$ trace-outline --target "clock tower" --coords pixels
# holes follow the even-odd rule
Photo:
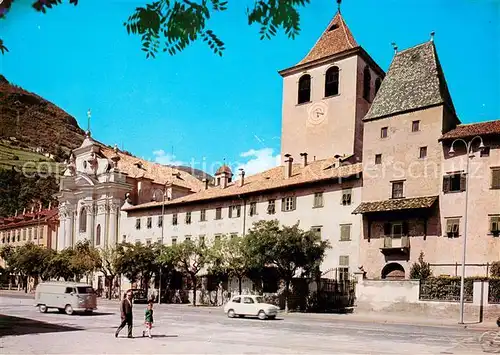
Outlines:
[[[281,157],[288,154],[297,159],[301,153],[307,153],[310,159],[317,160],[328,158],[337,155],[354,156],[354,160],[362,161],[363,116],[367,113],[385,73],[356,41],[341,15],[340,9],[330,22],[321,36],[306,56],[294,66],[279,72],[283,79],[282,132]]]

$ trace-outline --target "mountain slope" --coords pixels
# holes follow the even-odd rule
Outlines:
[[[61,148],[66,152],[79,146],[83,140],[84,136],[84,132],[78,125],[75,119],[63,110],[50,102],[35,94],[27,91],[10,83],[4,76],[0,75],[0,138],[9,138],[14,137],[21,147],[38,148],[43,148],[44,151],[54,154]]]

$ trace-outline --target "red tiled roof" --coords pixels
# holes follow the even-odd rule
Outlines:
[[[470,137],[478,135],[500,134],[500,120],[491,121],[469,124],[463,124],[459,125],[454,129],[444,134],[440,139],[440,140]]]
[[[13,216],[4,218],[0,223],[0,230],[5,229],[16,228],[20,226],[26,225],[30,225],[35,224],[39,222],[44,222],[52,218],[58,218],[58,208],[50,209],[50,210],[46,209],[39,212],[38,211],[33,213],[27,213],[23,215],[19,215],[16,217]]]
[[[358,45],[353,36],[339,12],[335,16],[313,47],[309,52],[298,64],[299,65],[329,56],[340,53],[353,48],[358,47]]]
[[[230,167],[224,164],[225,165],[223,165],[217,170],[215,175],[222,174],[222,173],[226,173],[232,175],[232,171],[231,171]]]
[[[199,192],[175,199],[165,203],[166,206],[192,202],[198,202],[221,198],[229,198],[246,194],[259,193],[269,190],[297,186],[304,184],[330,180],[333,184],[344,178],[360,176],[362,169],[362,163],[334,167],[339,161],[334,158],[314,161],[304,167],[300,164],[293,164],[292,174],[290,178],[284,178],[284,166],[279,166],[257,174],[246,177],[242,187],[239,181],[232,182],[226,188],[214,187]],[[151,202],[123,209],[127,211],[159,207],[164,203],[160,202]]]

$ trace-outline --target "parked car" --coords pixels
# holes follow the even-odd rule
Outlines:
[[[142,289],[132,289],[132,297],[133,303],[141,304],[145,304],[149,302],[146,291]]]
[[[43,282],[37,286],[35,294],[35,302],[34,306],[39,308],[40,313],[46,313],[48,309],[53,308],[58,309],[61,313],[64,312],[69,315],[81,311],[89,313],[96,309],[97,309],[97,297],[92,287],[88,284],[71,282]]]
[[[257,316],[260,320],[269,319],[275,319],[279,309],[277,306],[271,304],[265,303],[262,296],[250,295],[239,295],[233,297],[224,307],[224,311],[230,319],[236,316],[242,317],[247,316]]]

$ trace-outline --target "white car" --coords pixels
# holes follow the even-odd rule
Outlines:
[[[224,307],[224,311],[230,319],[236,316],[242,317],[245,316],[257,316],[260,320],[269,319],[275,319],[279,309],[279,307],[271,304],[265,303],[262,296],[250,295],[239,295],[233,297]]]

